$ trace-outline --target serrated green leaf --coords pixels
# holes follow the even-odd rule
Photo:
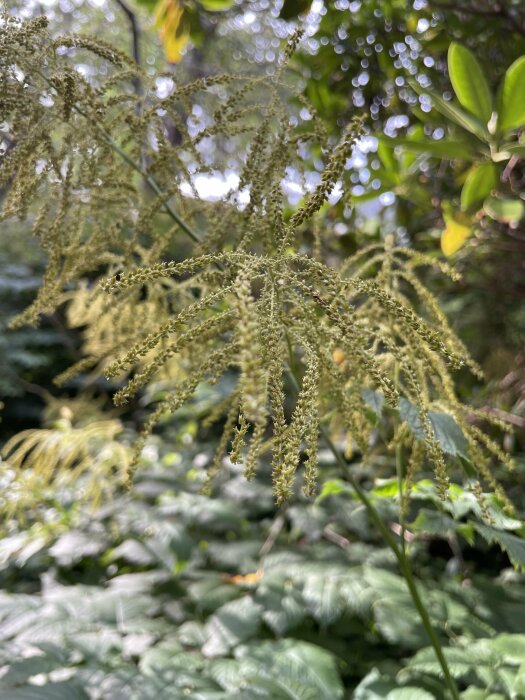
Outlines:
[[[461,196],[461,208],[465,211],[476,207],[498,186],[498,168],[492,163],[484,163],[470,169],[462,189]]]
[[[261,607],[249,595],[237,600],[230,601],[217,610],[209,619],[205,628],[206,640],[202,648],[203,655],[212,657],[227,653],[230,649],[254,636],[259,629],[262,613]]]
[[[489,216],[497,221],[504,223],[511,223],[519,221],[523,216],[525,209],[523,202],[518,199],[501,199],[494,197],[490,197],[483,203],[483,209]]]
[[[410,529],[418,533],[436,535],[445,537],[456,530],[458,524],[449,516],[442,512],[426,509],[421,509],[416,518],[410,525]]]
[[[386,700],[434,700],[434,696],[425,690],[419,687],[405,686],[407,687],[397,688],[390,691],[386,697]]]
[[[459,455],[466,457],[468,444],[466,439],[461,430],[461,429],[450,415],[440,412],[429,411],[428,416],[435,436],[442,450],[446,453],[454,456]],[[418,440],[425,440],[425,433],[418,408],[403,397],[399,401],[399,414],[401,419],[406,421],[411,431]]]
[[[525,55],[513,62],[506,72],[500,90],[498,104],[498,122],[497,126],[499,132],[517,128],[525,124],[525,96],[523,88],[525,81]]]
[[[372,390],[364,387],[361,391],[361,395],[367,406],[369,406],[377,417],[380,418],[382,414],[384,403],[384,396],[382,392]]]
[[[492,114],[492,98],[489,86],[480,65],[470,50],[454,41],[449,47],[448,56],[448,66],[450,78],[457,97],[461,105],[484,124],[488,123]]]
[[[10,690],[2,690],[2,700],[89,700],[89,697],[85,690],[75,681],[62,681],[64,682],[48,683],[42,686],[30,685]]]
[[[490,544],[495,544],[499,545],[501,549],[507,553],[512,564],[518,569],[525,570],[525,540],[515,535],[508,532],[504,532],[484,524],[476,523],[475,526],[476,531]]]

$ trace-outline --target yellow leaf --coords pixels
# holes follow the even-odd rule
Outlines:
[[[441,248],[444,254],[449,257],[455,254],[463,245],[471,233],[472,231],[471,226],[463,221],[458,221],[457,218],[449,217],[451,218],[445,217],[446,226],[441,237]]]
[[[333,352],[333,359],[335,363],[339,365],[343,363],[345,359],[345,354],[343,350],[339,348],[336,348]]]
[[[260,582],[262,578],[263,574],[261,570],[243,575],[239,575],[229,576],[227,579],[228,581],[237,585],[254,585]]]
[[[155,25],[159,31],[159,35],[163,43],[166,58],[168,62],[173,63],[179,62],[182,56],[182,51],[189,40],[189,31],[186,23],[184,20],[184,10],[179,0],[159,0],[156,6],[154,15],[155,21]]]

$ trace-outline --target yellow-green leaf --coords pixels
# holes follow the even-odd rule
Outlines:
[[[182,56],[182,52],[189,40],[189,27],[184,16],[184,8],[179,0],[159,0],[155,10],[155,25],[159,31],[159,35],[163,43],[166,58],[168,62],[175,63],[179,62]]]
[[[501,132],[508,130],[517,128],[525,124],[525,93],[523,88],[525,81],[525,55],[515,61],[509,68],[506,73],[500,90],[498,110],[498,130]]]
[[[499,199],[495,197],[490,197],[485,200],[483,207],[485,211],[489,216],[497,221],[504,223],[511,223],[519,221],[522,217],[525,209],[522,201],[518,199]]]
[[[461,194],[461,208],[465,211],[480,205],[487,196],[497,187],[498,181],[498,171],[496,166],[492,163],[482,163],[484,164],[472,167],[469,172],[464,183]]]
[[[460,103],[463,107],[485,124],[490,120],[492,113],[492,96],[486,79],[480,65],[470,50],[454,42],[449,46],[448,59],[449,74],[455,92]]]
[[[445,218],[445,222],[446,226],[441,237],[441,244],[442,252],[448,257],[454,255],[463,245],[472,232],[471,223],[466,223],[463,217],[454,216]]]

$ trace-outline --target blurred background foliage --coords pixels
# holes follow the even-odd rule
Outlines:
[[[112,388],[88,373],[58,389],[52,380],[80,357],[87,330],[62,308],[35,329],[6,330],[9,320],[32,301],[45,261],[24,224],[7,223],[0,233],[0,397],[4,404],[0,426],[3,442],[27,429],[50,470],[64,458],[85,479],[39,486],[30,463],[4,465],[2,484],[26,515],[5,519],[0,550],[0,685],[2,698],[202,698],[338,698],[406,700],[447,697],[404,583],[341,475],[323,454],[324,489],[313,503],[298,496],[285,509],[275,510],[265,474],[249,485],[231,465],[210,499],[198,493],[221,431],[209,418],[222,394],[205,390],[147,446],[133,493],[123,493],[114,477],[129,458],[129,448],[148,404],[167,384],[162,376],[125,412],[107,414]],[[222,72],[272,72],[281,41],[299,23],[307,34],[290,67],[294,82],[311,106],[298,102],[290,107],[307,121],[313,109],[334,141],[354,114],[365,114],[367,133],[348,162],[345,177],[311,232],[327,259],[337,260],[392,233],[400,243],[441,259],[445,252],[464,277],[458,284],[429,272],[425,283],[435,291],[458,333],[485,371],[486,383],[478,384],[467,373],[459,375],[460,393],[512,425],[504,447],[515,456],[518,469],[504,479],[522,518],[525,459],[525,245],[522,124],[508,132],[513,150],[501,149],[485,120],[482,137],[458,122],[454,107],[464,97],[451,78],[451,42],[471,50],[493,99],[508,68],[525,54],[525,8],[521,0],[465,0],[460,5],[442,0],[229,1],[225,0],[55,0],[14,2],[8,10],[22,16],[47,13],[54,33],[92,33],[134,56],[144,69],[159,69],[180,82]],[[494,503],[494,527],[480,530],[474,499],[458,485],[450,511],[445,510],[425,478],[414,489],[409,529],[411,555],[465,700],[525,698],[524,580],[525,550],[521,521],[505,517]],[[355,464],[384,514],[396,523],[397,485],[381,478],[380,455],[374,469]],[[304,152],[310,168],[305,182],[291,169],[283,187],[293,205],[320,180],[321,152],[315,146]],[[225,154],[225,170],[214,181],[202,181],[200,195],[213,201],[235,173],[234,154]],[[90,510],[78,503],[95,480],[110,502]],[[188,117],[205,122],[207,105],[196,104]],[[29,479],[25,488],[14,477],[18,465]],[[95,81],[97,65],[79,66]],[[523,106],[519,83],[514,98]],[[500,203],[514,202],[511,214]]]

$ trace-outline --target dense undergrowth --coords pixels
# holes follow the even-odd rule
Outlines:
[[[122,496],[96,513],[46,504],[55,521],[53,527],[39,523],[5,537],[1,544],[0,651],[4,674],[0,681],[4,700],[26,699],[123,698],[267,699],[352,698],[356,700],[445,698],[438,669],[403,579],[398,575],[393,555],[378,540],[365,513],[326,454],[322,454],[325,487],[315,502],[298,499],[285,510],[276,510],[267,477],[248,483],[234,466],[212,498],[199,494],[209,453],[186,447],[174,453],[152,444],[134,496]],[[525,690],[525,636],[523,632],[525,593],[522,576],[513,570],[496,548],[486,546],[477,535],[476,499],[457,486],[449,512],[442,512],[433,482],[424,479],[414,487],[411,555],[435,626],[444,630],[442,642],[464,698],[520,698]],[[384,515],[395,516],[395,481],[372,482],[372,496]],[[525,561],[525,545],[511,532],[518,524],[496,510],[501,537],[514,557]]]

